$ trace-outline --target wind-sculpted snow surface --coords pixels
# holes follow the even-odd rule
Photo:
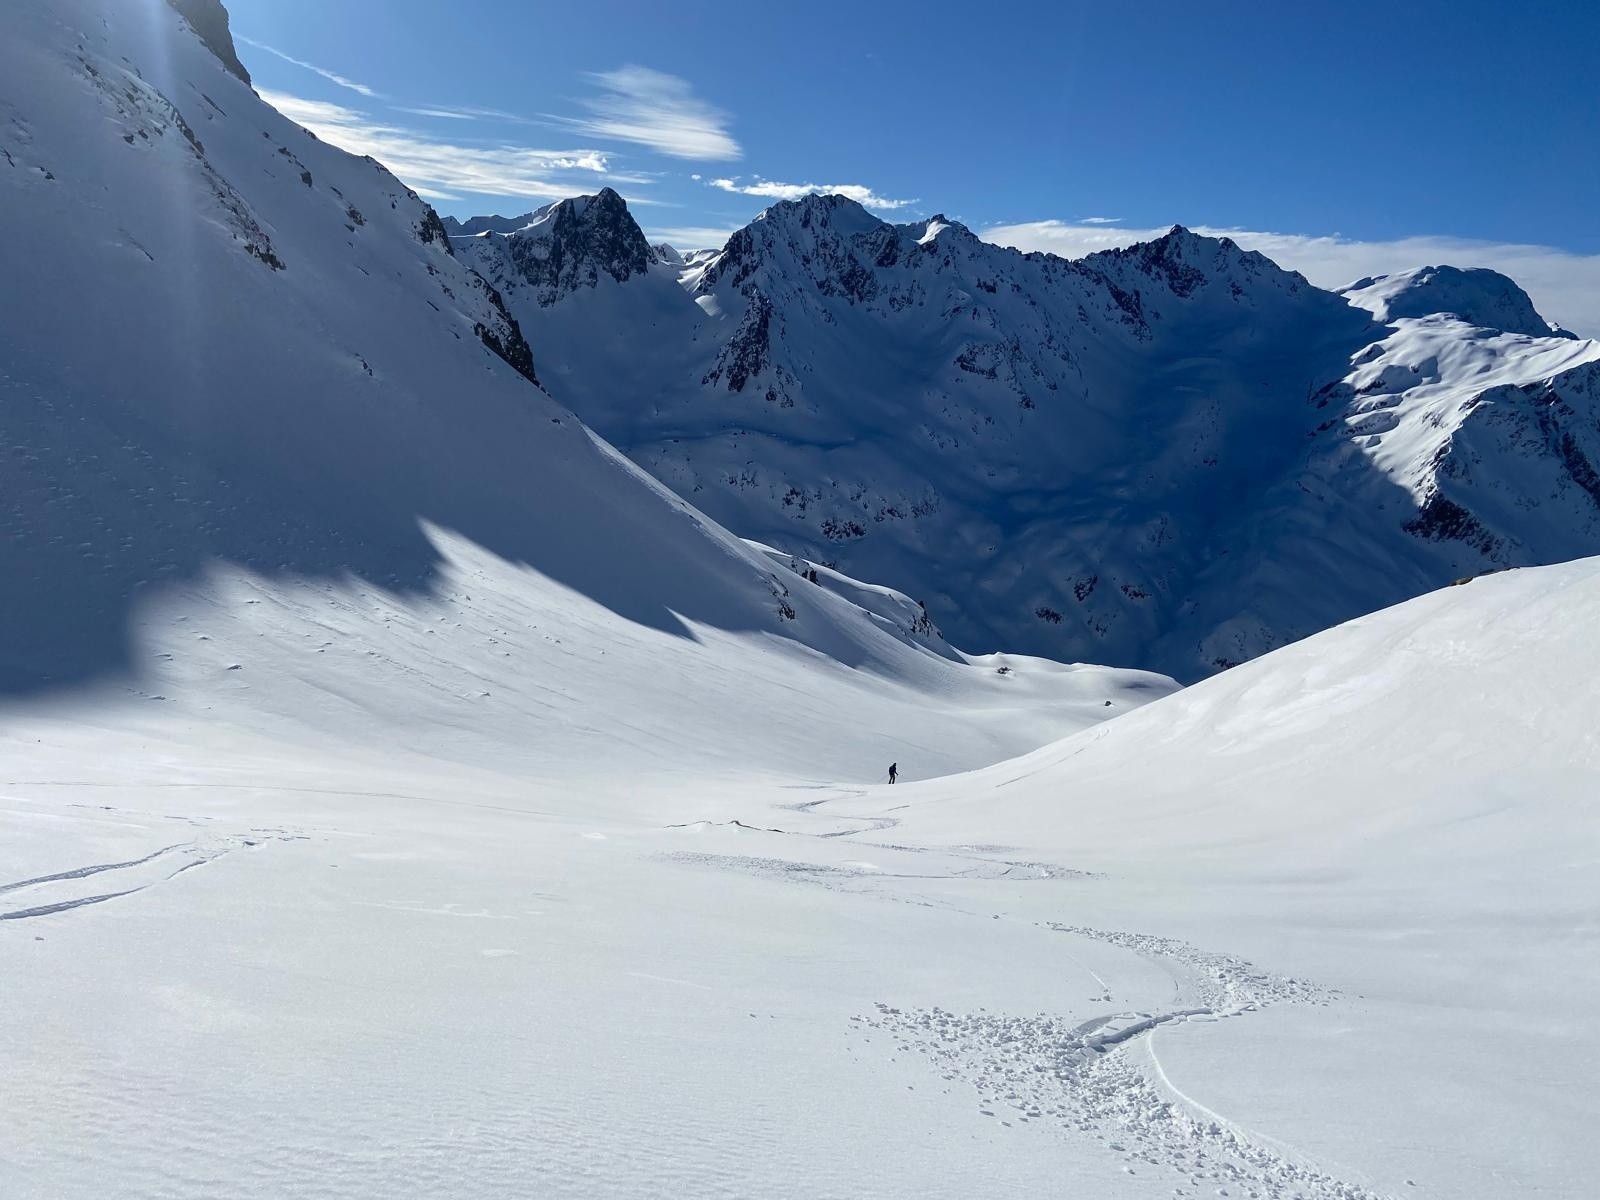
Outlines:
[[[1229,242],[1175,230],[1155,242],[1069,261],[992,246],[946,218],[890,226],[840,196],[776,204],[710,257],[657,254],[649,270],[615,270],[614,255],[589,255],[584,285],[552,297],[539,276],[521,278],[503,249],[525,235],[455,241],[501,290],[529,332],[553,391],[652,473],[741,535],[912,595],[956,644],[1153,667],[1184,678],[1200,677],[1360,614],[1493,567],[1556,561],[1600,550],[1600,492],[1593,488],[1600,397],[1575,367],[1600,359],[1600,347],[1551,330],[1515,283],[1492,272],[1436,267],[1328,293]],[[643,244],[631,216],[612,203],[613,244]],[[1520,415],[1509,415],[1502,384],[1528,393]],[[1407,427],[1403,457],[1384,435],[1395,422]]]

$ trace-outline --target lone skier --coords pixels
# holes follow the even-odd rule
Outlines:
[[[888,771],[888,778],[891,785],[895,784],[897,780],[898,770],[897,763],[892,763]]]

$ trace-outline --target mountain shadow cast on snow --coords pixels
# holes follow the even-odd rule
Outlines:
[[[431,524],[459,533],[509,561],[527,565],[630,621],[679,636],[691,636],[686,620],[732,629],[772,628],[778,610],[765,573],[704,520],[595,440],[578,422],[506,370],[495,383],[446,405],[407,405],[414,396],[374,394],[373,402],[412,410],[377,420],[369,404],[296,388],[283,372],[211,378],[202,363],[181,393],[167,393],[187,414],[154,421],[148,406],[129,402],[145,389],[130,378],[129,395],[109,397],[78,391],[62,371],[55,390],[0,384],[0,435],[9,460],[0,521],[0,698],[18,699],[137,670],[130,621],[141,603],[221,565],[294,581],[363,581],[404,597],[433,593],[445,562],[424,527]]]
[[[21,6],[0,42],[0,75],[10,83],[0,180],[9,228],[0,266],[0,697],[17,699],[140,671],[131,622],[145,601],[223,565],[293,581],[363,581],[403,596],[435,591],[443,561],[425,527],[448,529],[513,563],[524,564],[632,622],[684,637],[691,622],[734,630],[784,627],[771,570],[604,445],[509,362],[497,330],[516,332],[493,289],[453,256],[434,211],[379,163],[338,150],[283,115],[250,88],[233,55],[222,8],[212,0],[155,7],[37,0]]]

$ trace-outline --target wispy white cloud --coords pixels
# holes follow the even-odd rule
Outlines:
[[[771,181],[756,176],[751,183],[742,183],[739,178],[719,178],[708,181],[710,186],[727,192],[779,200],[795,200],[810,194],[840,194],[871,209],[886,210],[898,209],[919,203],[914,199],[891,199],[878,195],[868,186],[857,184],[800,184]]]
[[[463,112],[437,108],[426,107],[394,106],[394,111],[419,116],[459,120],[472,120],[476,119],[470,114]]]
[[[1229,237],[1245,248],[1260,251],[1283,266],[1301,272],[1316,285],[1336,289],[1364,276],[1397,272],[1425,265],[1492,268],[1511,277],[1529,293],[1541,315],[1585,336],[1600,337],[1600,255],[1582,255],[1547,246],[1424,235],[1384,241],[1359,241],[1336,236],[1317,236],[1192,226],[1194,233]],[[1048,252],[1071,258],[1160,236],[1165,229],[1110,229],[1103,225],[1047,220],[989,227],[979,235],[998,244]]]
[[[392,111],[422,117],[460,121],[484,120],[578,131],[596,138],[639,144],[666,156],[692,160],[731,161],[739,159],[743,150],[728,130],[729,115],[695,95],[689,82],[677,76],[638,65],[626,65],[613,70],[586,75],[598,92],[580,101],[586,116],[541,115],[530,117],[496,108],[426,102],[388,104]],[[236,35],[239,41],[306,70],[369,99],[386,100],[382,93],[363,83],[242,35]]]
[[[457,120],[492,120],[528,123],[514,114],[494,109],[463,106],[422,104],[418,105],[391,105],[394,111],[421,116]]]
[[[1120,222],[1123,218],[1117,217],[1088,216],[1080,219],[1080,223],[1092,225],[1107,225],[1116,224]]]
[[[566,197],[582,186],[556,176],[566,172],[590,173],[613,183],[638,183],[638,178],[612,173],[604,153],[590,149],[550,150],[512,145],[471,146],[445,141],[341,105],[263,90],[261,95],[279,111],[327,141],[350,152],[376,158],[421,194],[436,200],[458,200],[462,193],[548,200]]]
[[[372,88],[333,71],[292,56],[273,47],[241,35],[235,34],[236,40],[275,56],[292,64],[315,73],[343,88],[350,90],[369,98],[377,98],[380,94]]]
[[[582,131],[590,136],[642,145],[667,156],[691,160],[728,161],[740,159],[743,150],[727,129],[728,115],[695,95],[685,79],[646,67],[626,65],[615,70],[590,74],[588,78],[599,87],[599,94],[581,101],[590,114],[583,117],[550,117],[551,122]]]

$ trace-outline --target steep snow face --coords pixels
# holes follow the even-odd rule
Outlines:
[[[1379,322],[1449,313],[1469,325],[1538,337],[1559,336],[1569,338],[1574,336],[1543,319],[1535,310],[1530,297],[1515,282],[1500,273],[1484,268],[1461,269],[1448,266],[1428,266],[1396,274],[1361,279],[1340,292],[1353,304],[1371,311]]]
[[[432,745],[465,728],[464,745],[531,743],[529,757],[614,758],[607,736],[633,705],[769,712],[772,736],[750,746],[751,765],[800,765],[808,710],[821,712],[808,740],[836,733],[834,763],[874,777],[892,755],[872,738],[926,739],[925,772],[1007,754],[1171,687],[1164,680],[1044,667],[1010,679],[812,585],[716,526],[627,462],[539,389],[524,337],[495,289],[456,256],[436,214],[378,164],[330,148],[265,105],[173,9],[89,0],[21,0],[7,9],[0,67],[8,89],[0,117],[0,201],[17,230],[72,229],[72,236],[0,239],[1,439],[11,462],[0,481],[0,697],[17,699],[81,684],[143,706],[240,727],[342,726],[348,735]],[[650,263],[647,249],[608,241],[610,195],[548,209],[534,226],[609,263],[608,283]],[[658,766],[697,760],[705,747],[658,731],[637,739]],[[554,288],[581,280],[583,264],[561,252],[536,260]],[[753,681],[735,699],[725,679]]]
[[[1583,379],[1562,373],[1600,356],[1596,343],[1554,339],[1515,285],[1491,273],[1436,268],[1337,297],[1229,242],[1175,229],[1157,241],[1072,262],[990,246],[944,216],[896,227],[842,197],[814,196],[772,207],[707,261],[657,265],[624,281],[603,279],[545,306],[498,263],[483,267],[528,329],[551,387],[645,468],[734,530],[789,553],[913,595],[957,644],[1150,666],[1184,678],[1200,677],[1337,622],[1493,566],[1560,560],[1599,549],[1589,476],[1598,400]],[[1520,423],[1505,420],[1509,391],[1479,402],[1488,387],[1528,389]]]
[[[1600,343],[1514,334],[1471,326],[1449,315],[1397,320],[1375,332],[1378,339],[1352,357],[1349,374],[1315,393],[1311,407],[1323,418],[1309,431],[1303,456],[1240,524],[1231,553],[1210,566],[1195,589],[1194,625],[1208,630],[1198,642],[1201,664],[1228,667],[1370,608],[1395,603],[1446,582],[1509,566],[1563,561],[1600,547]],[[1177,662],[1190,648],[1182,631],[1165,634],[1154,661]]]

